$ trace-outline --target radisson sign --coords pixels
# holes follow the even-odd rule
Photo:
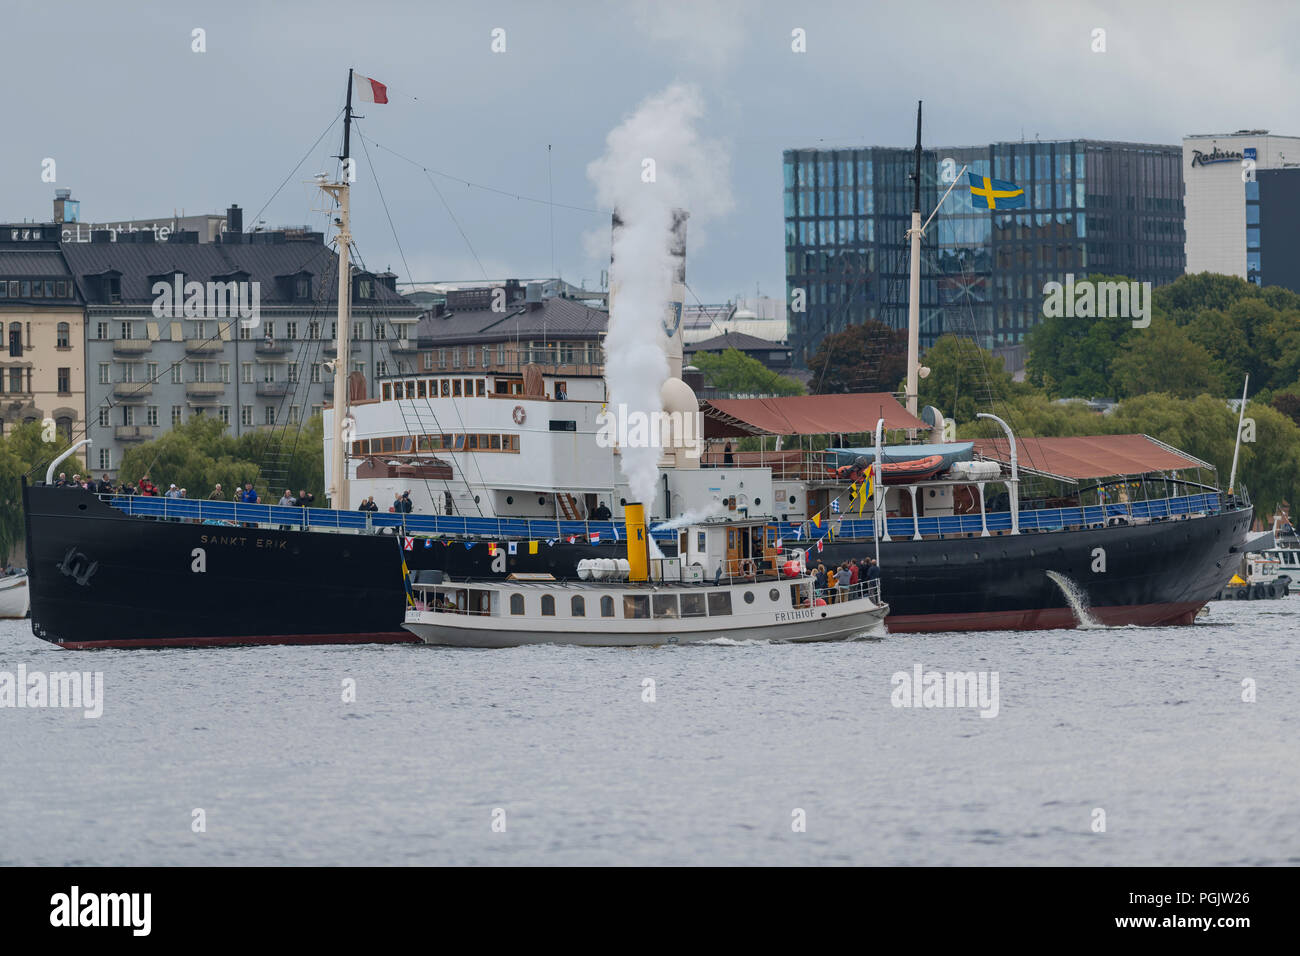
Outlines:
[[[1198,150],[1193,150],[1192,167],[1238,161],[1243,160],[1243,154],[1238,151],[1223,151],[1215,147],[1208,154]]]

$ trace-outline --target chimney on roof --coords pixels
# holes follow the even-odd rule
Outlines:
[[[232,204],[227,211],[226,231],[230,232],[242,232],[242,211],[237,204]]]

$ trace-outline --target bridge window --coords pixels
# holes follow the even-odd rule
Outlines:
[[[602,617],[614,617],[614,602],[612,596],[602,596],[600,604]]]
[[[732,614],[731,597],[730,592],[724,591],[717,591],[708,593],[708,610],[710,616],[725,616]]]
[[[623,599],[624,618],[635,619],[644,619],[650,617],[650,600],[649,595],[626,594]]]
[[[576,595],[571,598],[571,617],[585,617],[585,601],[582,596]]]
[[[510,613],[513,615],[520,615],[524,614],[524,598],[522,594],[515,593],[510,596]]]
[[[547,594],[541,596],[541,614],[544,616],[555,616],[555,600],[553,595]]]

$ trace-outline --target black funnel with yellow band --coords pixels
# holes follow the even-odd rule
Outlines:
[[[627,547],[627,556],[629,564],[629,580],[635,582],[648,580],[649,556],[647,532],[643,505],[639,503],[629,503],[624,506],[624,516]]]

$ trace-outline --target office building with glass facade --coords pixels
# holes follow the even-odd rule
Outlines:
[[[999,143],[979,147],[933,148],[922,151],[922,216],[928,216],[950,185],[960,178],[926,229],[921,262],[921,341],[923,349],[946,333],[960,334],[990,348],[1017,344],[1041,316],[1044,284],[1093,273],[1114,274],[1159,285],[1173,281],[1184,271],[1182,150],[1178,146],[1081,140],[1071,141]],[[805,364],[823,336],[873,318],[900,329],[907,325],[908,247],[906,236],[912,205],[912,149],[790,149],[784,153],[784,203],[787,294],[795,364]],[[1012,181],[1025,189],[1026,207],[1007,211],[974,208],[963,167],[977,175]]]

